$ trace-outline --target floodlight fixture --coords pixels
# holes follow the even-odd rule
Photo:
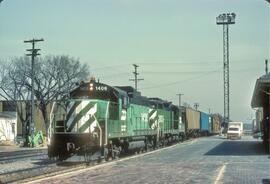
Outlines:
[[[224,14],[220,14],[217,18],[216,16],[216,22],[218,25],[223,24],[235,24],[235,20],[236,14],[234,13],[222,13]]]

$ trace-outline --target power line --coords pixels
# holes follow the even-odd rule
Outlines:
[[[145,71],[141,73],[146,74],[159,74],[157,75],[164,74],[195,74],[193,73],[197,74],[208,73],[212,71],[213,70],[208,70],[210,71]]]
[[[210,73],[217,73],[221,71],[217,71],[209,70],[207,71],[143,71],[142,73],[145,75],[162,75],[160,74],[173,75],[178,74],[182,75],[199,74],[204,74],[208,75],[210,71]],[[114,73],[106,75],[99,75],[99,77],[96,73],[96,75],[98,78],[102,78],[117,77],[121,77],[121,76],[129,74],[129,72],[122,72],[119,70],[118,69],[119,73]],[[250,68],[244,69],[238,69],[230,70],[231,73],[234,73],[239,74],[241,72],[247,72],[254,71],[254,67]],[[152,84],[156,85],[153,83],[152,83]],[[106,73],[108,73],[107,71]]]
[[[150,62],[146,61],[147,62],[137,62],[138,64],[143,65],[188,65],[197,64],[195,65],[201,64],[201,65],[217,63],[217,64],[221,62],[218,60],[198,60],[194,61],[196,60],[190,61],[171,61],[165,60],[167,61],[159,62],[154,61]],[[257,64],[256,60],[233,60],[234,64],[245,64],[250,62],[251,63]]]
[[[216,63],[217,65],[220,61],[217,60],[213,61],[202,61],[204,60],[196,61],[171,61],[165,60],[167,61],[160,62],[150,61],[152,62],[145,61],[147,62],[136,62],[137,64],[142,65],[191,65],[196,64],[196,65],[200,64],[204,65],[207,64],[211,64]],[[92,71],[101,70],[105,70],[111,68],[117,68],[125,66],[128,66],[133,63],[126,63],[124,64],[119,64],[111,65],[100,67],[93,68]],[[234,63],[232,64],[241,64],[252,63],[257,64],[256,60],[233,60]]]
[[[208,71],[204,70],[206,71],[146,71],[142,72],[144,75],[151,74],[155,75],[156,73],[157,75],[164,74],[168,75],[170,74],[174,75],[175,74],[185,75],[186,74],[206,74],[210,72],[213,72],[213,70],[206,70]],[[240,72],[253,71],[256,69],[253,67],[248,67],[250,68],[246,68],[236,69],[230,70],[230,72],[238,72],[236,73]],[[257,69],[260,70],[260,68]],[[215,72],[220,72],[218,71],[217,71]]]
[[[165,83],[153,86],[142,88],[140,88],[140,90],[145,89],[150,89],[164,87],[174,85],[185,82],[196,79],[200,78],[204,76],[212,74],[221,71],[219,70],[216,70],[212,71],[205,73],[201,75],[196,75],[198,76],[187,79],[173,82],[169,83]]]
[[[103,70],[109,69],[112,68],[119,68],[124,66],[128,66],[131,64],[120,64],[116,65],[110,65],[101,67],[93,68],[92,71]]]
[[[120,73],[116,73],[105,75],[98,76],[97,74],[98,78],[102,78],[115,77],[129,74],[129,72],[124,72]]]

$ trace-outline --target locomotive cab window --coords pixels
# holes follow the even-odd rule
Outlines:
[[[123,96],[122,99],[122,108],[127,109],[129,105],[129,100],[128,96]]]
[[[110,111],[109,115],[109,119],[116,120],[120,119],[119,118],[119,104],[117,103],[112,102],[111,104],[110,102],[109,109],[109,113]]]

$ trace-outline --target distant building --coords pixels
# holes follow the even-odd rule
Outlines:
[[[17,134],[17,128],[16,130],[17,124],[17,117],[16,112],[0,112],[0,141],[10,141],[15,142]]]
[[[263,137],[262,137],[266,148],[269,152],[270,154],[270,119],[269,121],[270,115],[270,102],[269,104],[270,98],[270,91],[269,87],[270,81],[270,73],[266,73],[268,74],[264,75],[257,79],[253,93],[252,99],[251,102],[251,107],[254,108],[262,108],[262,118],[261,123],[255,122],[261,127],[259,127],[262,133]],[[258,118],[258,122],[260,119],[261,118]]]
[[[17,113],[17,110],[15,102],[7,101],[0,101],[0,116],[2,113],[2,116],[6,118],[6,120],[10,121],[10,117],[12,119],[13,117],[13,122],[16,118],[15,129],[15,136],[22,136],[23,133],[22,126],[23,128],[22,123]],[[46,130],[45,125],[41,111],[39,109],[35,108],[34,120],[35,124],[35,129],[36,131],[40,131],[41,130],[45,135]],[[25,111],[25,104],[23,102],[16,102],[19,103],[23,103],[21,106],[23,109],[23,113],[27,113]],[[0,128],[1,130],[1,126],[0,124]]]

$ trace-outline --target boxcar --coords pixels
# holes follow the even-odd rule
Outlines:
[[[200,134],[204,136],[210,135],[209,134],[211,131],[211,120],[209,123],[209,115],[203,112],[200,112]]]
[[[215,114],[213,114],[212,116],[211,114],[212,124],[212,134],[218,134],[220,133],[221,125],[221,117],[219,115]]]
[[[184,114],[185,112],[186,129],[186,133],[188,137],[197,137],[199,135],[200,127],[200,112],[190,108],[186,108]]]

